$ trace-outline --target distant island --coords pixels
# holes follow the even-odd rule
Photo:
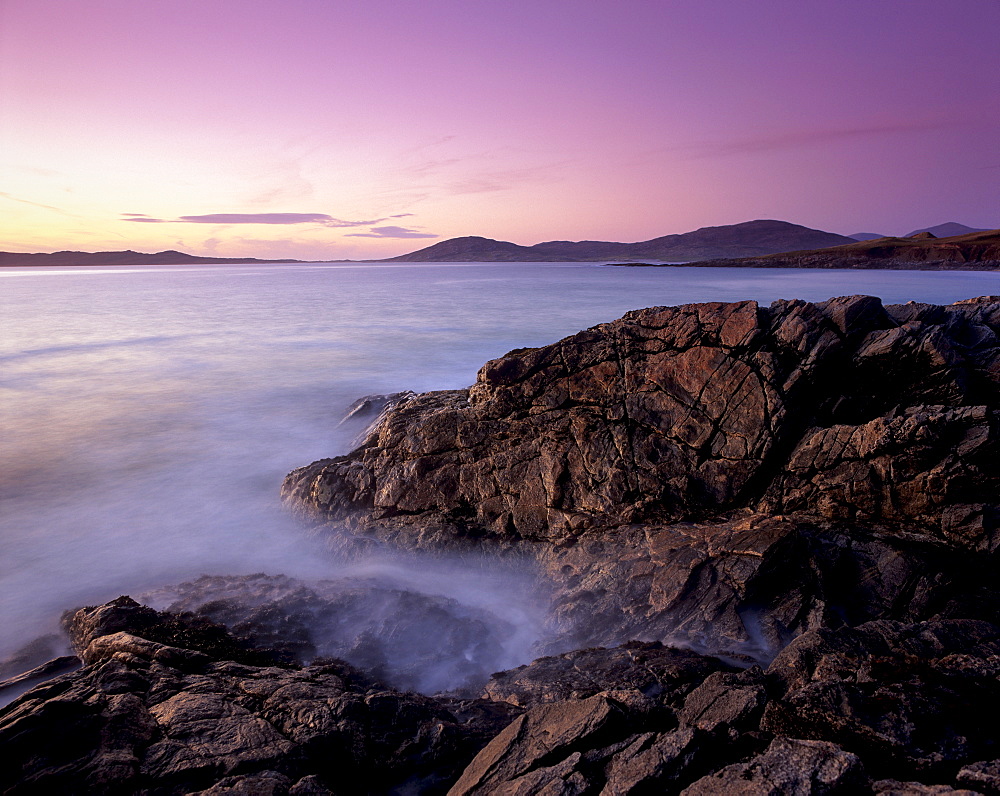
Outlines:
[[[1000,270],[1000,228],[941,238],[928,231],[919,232],[905,238],[885,237],[863,241],[856,241],[837,247],[779,253],[761,257],[721,258],[692,262],[684,265],[703,267],[798,268],[904,270]],[[636,263],[608,263],[613,266],[634,267],[662,267],[659,263]]]
[[[528,246],[476,236],[452,238],[401,256],[377,260],[307,260],[203,257],[172,250],[150,253],[130,251],[30,253],[0,252],[0,267],[51,266],[112,266],[242,264],[296,264],[312,262],[338,262],[360,264],[398,263],[549,262],[590,262],[627,266],[685,265],[743,267],[757,267],[988,270],[1000,267],[1000,230],[978,230],[953,222],[919,230],[904,238],[872,237],[875,233],[859,233],[850,237],[777,220],[756,220],[737,224],[702,228],[687,233],[668,235],[637,243],[597,241],[550,241]]]
[[[214,264],[282,263],[296,263],[304,261],[290,259],[266,260],[251,258],[217,258],[196,256],[173,250],[168,250],[155,253],[144,253],[127,250],[102,252],[61,251],[53,253],[34,253],[0,252],[0,266],[87,266],[160,265]]]
[[[597,262],[607,260],[653,259],[674,262],[686,262],[717,258],[752,257],[803,249],[815,249],[854,243],[848,237],[777,220],[756,220],[737,224],[703,228],[683,234],[668,235],[637,243],[594,241],[550,241],[528,246],[474,236],[449,239],[411,253],[387,259],[380,262]]]
[[[974,228],[955,222],[947,222],[935,226],[916,229],[901,237],[912,237],[923,232],[929,232],[937,238],[950,237],[969,234],[971,233],[989,231],[982,228]],[[868,241],[886,237],[893,237],[878,233],[860,232],[847,236],[857,241]]]

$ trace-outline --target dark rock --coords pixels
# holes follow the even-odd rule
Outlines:
[[[0,679],[6,679],[19,675],[44,664],[48,661],[65,656],[70,650],[65,638],[54,634],[49,634],[35,639],[17,649],[0,662]]]
[[[1000,796],[1000,759],[991,761],[980,761],[964,767],[958,772],[957,784],[990,796]]]
[[[234,637],[247,646],[277,650],[298,663],[307,663],[317,657],[339,657],[394,687],[428,694],[446,690],[471,695],[478,693],[494,668],[510,664],[504,646],[518,630],[508,621],[484,609],[471,608],[446,597],[421,593],[372,577],[354,577],[308,582],[287,577],[258,574],[246,576],[206,576],[156,593],[157,600],[170,601],[169,612],[195,615],[225,626]]]
[[[679,782],[690,780],[689,771],[707,766],[710,757],[718,759],[716,745],[708,743],[709,738],[706,733],[691,727],[682,727],[666,733],[651,733],[639,736],[626,748],[612,758],[606,769],[606,782],[601,793],[612,794],[633,794],[676,791]]]
[[[853,625],[884,618],[910,622],[931,618],[995,618],[1000,616],[1000,595],[993,586],[992,561],[980,554],[920,535],[881,533],[853,526],[794,516],[751,514],[696,523],[655,524],[584,535],[573,542],[543,548],[536,552],[555,587],[552,598],[552,647],[613,646],[634,638],[658,639],[670,644],[693,646],[700,651],[765,664],[795,636],[812,629]]]
[[[961,766],[990,757],[1000,751],[1000,736],[984,729],[983,718],[1000,709],[1000,627],[983,622],[955,620],[907,625],[886,621],[871,622],[856,628],[812,631],[796,639],[776,657],[767,673],[783,688],[783,697],[769,701],[760,727],[774,734],[836,742],[862,758],[873,775],[900,779],[953,778]]]
[[[733,729],[754,729],[758,725],[768,698],[762,671],[757,666],[747,671],[734,674],[722,672],[712,673],[688,696],[678,714],[681,722],[706,731],[715,731]]]
[[[588,698],[602,692],[634,690],[657,702],[679,705],[686,694],[709,674],[728,668],[721,661],[685,650],[668,648],[658,643],[631,642],[615,649],[586,649],[538,659],[528,665],[494,675],[484,690],[484,697],[522,707],[532,707],[540,704]]]
[[[63,617],[63,623],[73,646],[85,663],[89,664],[110,654],[106,638],[113,636],[123,636],[113,648],[117,651],[124,650],[126,635],[138,654],[145,654],[151,643],[159,649],[158,655],[170,657],[176,666],[182,659],[195,667],[210,659],[224,659],[259,665],[287,663],[289,659],[279,651],[240,643],[221,625],[190,613],[159,612],[138,603],[126,595],[102,606],[86,607],[68,612]]]
[[[300,512],[414,546],[440,543],[442,539],[558,540],[626,522],[691,518],[733,507],[760,507],[769,512],[807,511],[835,519],[857,519],[943,535],[974,547],[991,548],[996,542],[1000,381],[1000,308],[991,302],[961,303],[901,324],[875,298],[860,296],[822,302],[781,301],[764,310],[752,302],[647,308],[538,349],[516,351],[484,365],[471,389],[407,396],[385,413],[355,452],[293,471],[283,487],[285,502]]]
[[[426,792],[443,791],[481,747],[519,712],[503,703],[433,699],[389,690],[339,662],[302,669],[251,666],[169,646],[121,630],[100,636],[97,627],[120,628],[123,622],[102,620],[120,615],[151,618],[130,601],[119,600],[76,617],[77,638],[88,641],[85,669],[41,683],[0,712],[0,741],[7,765],[0,769],[0,789],[5,793],[127,793],[150,788],[165,793],[204,791],[219,793],[322,793],[321,787],[341,793],[388,792],[408,782],[421,781]],[[143,631],[155,636],[155,624],[148,624]]]
[[[819,796],[827,794],[856,794],[866,790],[867,778],[860,760],[831,742],[777,738],[765,753],[746,763],[733,764],[699,780],[681,792],[683,796],[717,796],[722,793],[731,796]]]
[[[521,793],[537,792],[546,780],[574,781],[574,790],[582,793],[591,783],[579,768],[584,751],[596,748],[625,733],[630,725],[629,711],[618,702],[603,695],[596,695],[585,699],[539,705],[516,719],[487,745],[475,758],[449,792],[454,795],[503,792]]]
[[[872,791],[880,796],[977,796],[982,792],[964,789],[955,789],[948,785],[939,784],[933,785],[927,785],[917,782],[901,782],[897,780],[880,780],[872,783]]]

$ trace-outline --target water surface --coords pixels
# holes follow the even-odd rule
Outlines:
[[[3,506],[0,530],[0,655],[52,627],[60,610],[205,574],[278,573],[325,578],[343,567],[281,512],[276,499],[283,474],[312,460],[345,452],[349,440],[336,426],[346,405],[366,393],[457,388],[470,384],[482,363],[517,347],[541,345],[639,307],[702,301],[821,299],[847,294],[872,294],[889,303],[913,300],[943,303],[999,291],[996,273],[610,268],[586,264],[524,264],[287,265],[0,269],[2,439],[0,443]],[[480,578],[484,592],[506,586]]]

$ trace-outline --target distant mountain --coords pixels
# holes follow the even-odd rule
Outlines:
[[[871,241],[857,242],[835,247],[773,254],[762,257],[731,259],[714,259],[696,262],[690,265],[706,267],[815,268],[950,270],[1000,270],[1000,229],[974,232],[965,235],[937,238],[925,231],[906,238],[884,237]],[[632,266],[654,266],[648,263],[628,263]]]
[[[127,250],[110,252],[95,252],[63,251],[52,253],[32,253],[0,252],[0,266],[93,266],[116,265],[175,265],[198,264],[290,263],[302,262],[297,260],[263,260],[252,258],[216,258],[195,256],[172,250],[163,251],[150,254]]]
[[[956,222],[947,222],[933,227],[921,228],[913,231],[903,237],[910,237],[919,233],[925,232],[929,232],[938,238],[959,236],[977,232],[982,232],[987,230],[976,228],[972,228]]]
[[[732,225],[703,228],[683,234],[669,235],[638,243],[626,243],[595,241],[552,241],[526,246],[480,237],[465,237],[446,240],[411,253],[388,259],[381,262],[564,262],[651,259],[673,262],[684,262],[715,258],[752,257],[799,249],[815,249],[855,242],[851,238],[777,220],[758,220]]]
[[[858,233],[850,234],[848,237],[856,241],[866,241],[878,239],[887,236],[875,233],[860,232]]]

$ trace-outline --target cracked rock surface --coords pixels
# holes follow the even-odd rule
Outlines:
[[[288,475],[283,490],[286,502],[298,511],[419,546],[456,536],[559,541],[573,538],[594,527],[698,517],[737,507],[776,513],[799,512],[906,528],[978,549],[992,549],[997,543],[998,433],[1000,394],[1000,303],[987,297],[944,307],[915,304],[884,306],[873,297],[853,296],[817,303],[781,300],[766,308],[747,302],[643,309],[541,348],[516,351],[486,364],[470,389],[403,396],[391,402],[358,448],[344,456],[316,462]]]
[[[319,628],[364,613],[369,594],[354,584],[305,585],[273,576],[206,578],[178,587],[170,613],[156,611],[126,598],[69,613],[65,625],[83,668],[41,683],[0,711],[0,792],[15,794],[581,794],[768,794],[999,794],[1000,775],[1000,591],[996,584],[1000,474],[1000,299],[985,297],[945,307],[921,304],[886,306],[868,296],[822,302],[707,304],[641,310],[542,348],[518,351],[486,364],[469,390],[371,397],[353,409],[377,417],[354,451],[291,472],[282,490],[287,504],[343,545],[514,552],[536,561],[550,600],[547,638],[534,662],[487,676],[475,660],[461,683],[476,696],[398,691],[381,678],[406,646],[436,663],[438,648],[465,649],[483,634],[483,619],[444,601],[415,601],[395,592],[378,597],[394,609],[446,616],[439,645],[398,623],[377,657],[352,633],[326,640],[357,666],[336,658],[302,661],[322,648]]]

